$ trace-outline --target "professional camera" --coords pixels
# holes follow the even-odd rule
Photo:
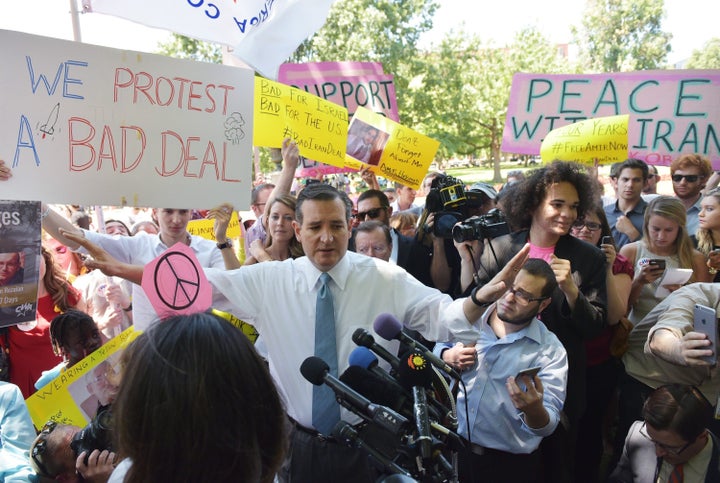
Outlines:
[[[466,217],[461,211],[467,200],[463,182],[456,178],[445,175],[439,175],[433,179],[431,188],[426,198],[426,210],[430,213],[435,213],[434,222],[433,233],[436,237],[445,238],[450,238],[452,230],[452,226]]]
[[[503,213],[496,208],[491,210],[485,215],[471,217],[467,219],[462,223],[457,225],[452,228],[452,238],[458,243],[474,240],[492,239],[509,233],[509,229]]]
[[[112,451],[112,414],[110,409],[110,405],[100,407],[96,415],[87,426],[74,435],[70,445],[76,457],[84,451],[87,451],[85,460],[86,464],[90,453],[95,449]]]

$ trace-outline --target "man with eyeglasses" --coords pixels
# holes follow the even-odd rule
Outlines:
[[[365,221],[375,220],[390,228],[391,243],[392,248],[389,261],[403,268],[425,285],[433,286],[430,269],[431,265],[431,258],[428,250],[414,239],[407,237],[390,227],[389,220],[393,210],[387,197],[381,190],[367,190],[358,197],[357,204],[357,212],[352,217],[361,223]],[[350,244],[351,249],[356,249],[355,233],[354,229]]]
[[[549,264],[541,259],[531,258],[525,262],[504,294],[495,295],[494,300],[483,298],[489,306],[481,318],[474,325],[477,337],[476,344],[466,346],[461,341],[452,346],[447,343],[438,345],[434,351],[446,362],[461,372],[463,382],[458,395],[459,433],[471,441],[469,453],[460,453],[459,481],[536,481],[540,473],[541,457],[538,448],[543,437],[551,435],[558,425],[566,394],[568,364],[566,351],[558,339],[536,316],[551,304],[551,297],[557,286],[555,274]],[[517,377],[522,370],[539,367],[537,375]],[[465,414],[464,405],[468,404],[469,414]]]
[[[670,167],[671,176],[673,188],[675,195],[683,204],[687,211],[687,215],[686,228],[689,235],[695,235],[699,222],[698,217],[701,207],[702,192],[706,184],[712,173],[712,167],[708,159],[698,154],[684,154],[674,160]]]
[[[626,439],[621,459],[609,479],[613,483],[643,483],[660,482],[683,483],[720,482],[720,448],[718,438],[706,428],[713,416],[713,407],[697,388],[687,385],[671,384],[660,387],[651,393],[644,405],[642,415],[644,421],[636,421],[631,428]]]
[[[7,253],[0,253],[0,286],[19,284],[23,282],[24,272],[21,261],[21,257],[19,252],[9,252]]]
[[[622,162],[617,169],[617,176],[612,180],[616,186],[617,201],[604,207],[615,243],[618,250],[624,245],[642,238],[644,215],[647,204],[642,197],[643,189],[647,182],[649,170],[648,165],[642,160],[630,158]]]

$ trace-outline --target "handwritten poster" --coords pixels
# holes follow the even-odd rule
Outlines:
[[[594,166],[596,160],[599,165],[610,164],[628,159],[628,115],[621,115],[584,120],[552,130],[544,139],[541,146],[541,157],[544,162],[550,162],[555,160],[574,161]]]
[[[638,158],[655,165],[669,165],[680,153],[700,153],[709,158],[715,169],[720,169],[720,70],[669,70],[585,75],[518,74],[514,76],[503,135],[502,151],[536,155],[540,150],[541,142],[550,131],[575,122],[601,117],[629,115],[628,140],[628,157]]]
[[[257,76],[255,83],[255,126],[254,143],[258,146],[280,147],[284,138],[288,137],[297,142],[301,156],[337,166],[343,166],[347,131],[348,116],[347,109],[301,90],[266,79]]]
[[[175,59],[163,56],[107,48],[8,31],[0,31],[0,103],[4,108],[0,121],[0,157],[13,167],[13,177],[3,184],[3,197],[10,199],[42,199],[48,203],[93,204],[207,209],[241,193],[248,201],[252,190],[251,177],[253,72],[249,69]]]
[[[210,219],[199,219],[197,220],[192,220],[188,223],[187,230],[191,235],[196,235],[211,240],[215,240],[214,231],[214,220]],[[234,211],[228,224],[228,227],[226,233],[227,237],[233,239],[239,237],[241,234],[241,230],[237,212]]]
[[[0,201],[0,327],[34,321],[36,316],[41,240],[40,201]]]
[[[348,154],[346,158],[346,165],[358,170],[367,165],[375,173],[387,179],[398,182],[418,190],[439,146],[439,142],[422,134],[401,125],[387,118],[363,108],[358,108],[349,127],[349,132],[357,134],[348,135]],[[353,149],[352,138],[361,138],[372,139],[370,151],[366,158],[362,159],[349,155]]]
[[[82,427],[86,426],[95,415],[99,406],[107,404],[113,400],[120,380],[120,359],[122,352],[141,332],[136,330],[131,326],[70,368],[64,370],[61,374],[28,398],[26,402],[31,418],[36,428],[40,428],[47,422],[52,420],[58,423],[74,425]]]
[[[161,320],[174,315],[191,314],[207,310],[212,302],[212,289],[192,249],[183,243],[176,243],[148,264],[143,271],[142,288]]]

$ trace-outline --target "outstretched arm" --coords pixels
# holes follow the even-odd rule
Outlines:
[[[88,251],[90,258],[86,259],[85,265],[89,267],[98,269],[108,276],[118,276],[139,285],[141,284],[144,266],[138,265],[134,265],[121,262],[111,256],[102,248],[86,239],[82,232],[68,232],[60,230],[61,235],[71,242],[75,246],[82,246]]]

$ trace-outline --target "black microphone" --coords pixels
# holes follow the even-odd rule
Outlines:
[[[401,322],[391,314],[386,313],[378,315],[375,320],[373,326],[374,331],[383,338],[387,340],[397,339],[414,349],[420,352],[431,363],[452,377],[459,380],[460,376],[456,371],[441,359],[434,354],[428,348],[405,333]]]
[[[420,449],[420,454],[423,460],[427,461],[431,459],[433,454],[431,428],[428,412],[426,389],[432,387],[432,370],[424,355],[416,350],[411,350],[403,357],[399,372],[400,381],[401,385],[412,390],[414,403],[413,408],[414,417],[417,433],[417,439]]]
[[[352,339],[355,344],[369,349],[389,363],[394,371],[397,371],[400,364],[399,359],[384,348],[376,343],[374,338],[366,329],[358,328],[353,334]]]
[[[378,359],[369,349],[363,346],[359,346],[354,349],[349,356],[348,361],[350,366],[357,366],[366,369],[384,381],[388,385],[400,391],[404,391],[396,379],[378,365]]]
[[[398,412],[406,418],[412,418],[411,403],[411,395],[396,382],[394,386],[387,384],[387,382],[368,370],[359,366],[351,365],[340,375],[339,380],[354,390],[374,403],[388,407]]]
[[[410,473],[404,469],[363,441],[359,436],[356,430],[348,423],[341,420],[336,424],[331,433],[338,441],[342,442],[347,446],[357,448],[364,451],[378,463],[383,468],[384,472],[403,475],[411,477]],[[409,481],[417,481],[411,478]]]
[[[300,371],[305,379],[315,385],[327,384],[335,392],[338,402],[351,411],[369,421],[378,425],[394,434],[399,434],[408,424],[408,420],[393,410],[384,406],[373,403],[330,374],[328,364],[320,358],[312,356],[305,359],[301,365]]]

